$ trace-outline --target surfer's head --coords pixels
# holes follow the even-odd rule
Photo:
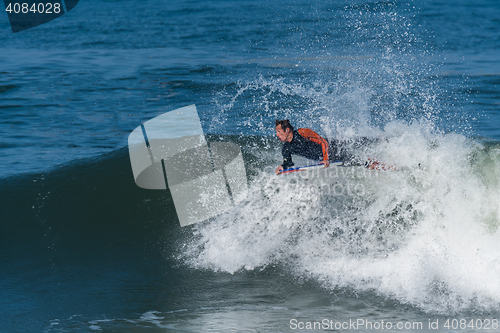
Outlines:
[[[293,136],[293,127],[290,123],[289,120],[276,120],[276,131],[278,139],[282,142],[286,142],[285,141],[289,142],[292,140]]]

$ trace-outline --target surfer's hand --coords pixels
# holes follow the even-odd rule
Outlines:
[[[330,165],[329,161],[323,161],[318,164],[322,164],[325,165],[325,168],[329,167],[329,163]]]
[[[276,170],[276,174],[278,175],[283,171],[283,167],[281,164]]]

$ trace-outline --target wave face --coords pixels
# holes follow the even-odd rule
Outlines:
[[[369,309],[375,307],[402,320],[421,319],[421,310],[434,316],[458,313],[469,315],[499,313],[498,174],[500,170],[500,146],[452,133],[441,133],[418,123],[411,125],[391,121],[384,129],[385,139],[358,149],[359,158],[370,157],[392,164],[396,171],[367,170],[362,167],[330,167],[327,174],[293,177],[274,176],[273,171],[279,160],[279,144],[272,138],[253,136],[207,136],[208,141],[230,141],[241,145],[250,185],[248,198],[232,210],[211,220],[183,228],[179,226],[170,192],[139,189],[134,183],[126,148],[105,157],[78,161],[41,174],[3,178],[1,196],[2,221],[0,251],[6,258],[5,267],[0,273],[6,287],[0,311],[29,330],[43,325],[48,333],[71,328],[76,330],[152,327],[161,330],[193,317],[199,319],[186,330],[212,326],[214,316],[220,317],[227,329],[237,325],[230,320],[235,314],[250,315],[243,323],[249,327],[260,326],[256,321],[265,311],[268,325],[277,329],[296,315],[297,306],[306,317],[331,316],[332,306],[338,307],[337,318],[349,318],[363,314],[375,320]],[[35,307],[41,309],[27,321],[25,313]]]
[[[213,219],[184,228],[180,227],[169,191],[140,190],[134,183],[127,150],[122,149],[105,157],[77,161],[43,174],[17,176],[3,179],[0,193],[2,216],[0,252],[6,257],[5,268],[0,274],[6,286],[0,310],[15,322],[23,320],[23,328],[34,329],[44,323],[47,333],[72,328],[76,330],[155,327],[161,330],[193,317],[199,322],[186,328],[193,331],[213,325],[214,315],[227,323],[219,327],[231,328],[233,315],[251,315],[245,324],[255,328],[262,312],[267,313],[268,326],[277,329],[296,315],[297,306],[306,317],[314,318],[319,313],[327,318],[337,306],[336,318],[350,318],[363,314],[374,320],[380,319],[369,312],[375,307],[402,320],[421,319],[421,310],[432,316],[494,314],[499,312],[498,174],[500,170],[500,146],[454,133],[441,133],[421,123],[389,122],[382,131],[383,139],[356,150],[360,158],[375,158],[393,166],[396,170],[388,171],[368,170],[362,167],[329,167],[328,172],[298,177],[277,177],[273,172],[279,161],[279,145],[274,138],[255,136],[207,136],[207,141],[231,141],[242,147],[249,184],[248,198],[231,210]],[[25,313],[34,307],[42,309],[27,322]]]

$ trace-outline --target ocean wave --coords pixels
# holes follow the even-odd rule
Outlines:
[[[461,311],[491,311],[500,309],[500,284],[499,201],[500,147],[496,144],[489,144],[454,133],[442,133],[420,123],[407,124],[391,121],[383,130],[384,137],[389,138],[362,150],[359,154],[366,157],[373,157],[395,166],[396,171],[361,171],[341,174],[327,180],[338,187],[336,192],[321,192],[326,180],[287,179],[273,175],[271,166],[263,170],[251,182],[248,199],[235,209],[211,221],[196,225],[187,246],[178,257],[194,268],[234,273],[244,270],[259,270],[271,265],[282,265],[301,278],[310,278],[321,282],[329,290],[346,287],[359,291],[369,291],[417,307],[426,312],[450,314]],[[350,182],[352,186],[362,186],[363,190],[342,192],[338,186]]]

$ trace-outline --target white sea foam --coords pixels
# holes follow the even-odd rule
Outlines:
[[[182,256],[193,267],[233,273],[243,270],[261,269],[274,264],[285,267],[298,277],[308,277],[321,282],[326,289],[351,288],[356,291],[369,291],[435,313],[451,313],[463,310],[500,310],[500,235],[498,231],[500,208],[500,150],[456,133],[444,133],[437,124],[449,123],[455,125],[459,123],[442,115],[430,65],[420,66],[416,58],[405,53],[403,48],[389,48],[373,57],[335,61],[318,71],[320,78],[310,76],[298,82],[287,78],[260,77],[251,82],[240,83],[236,94],[221,93],[214,101],[223,111],[217,121],[236,121],[226,115],[236,108],[245,125],[251,125],[268,134],[274,130],[273,119],[290,119],[295,126],[313,128],[330,139],[362,136],[379,137],[380,141],[358,149],[357,156],[362,160],[373,158],[395,167],[395,171],[356,172],[314,179],[301,179],[274,176],[272,167],[254,178],[249,190],[248,199],[232,211],[212,221],[198,225]]]
[[[363,186],[364,191],[340,195],[327,195],[308,189],[316,187],[316,181],[274,176],[271,169],[261,173],[251,184],[248,199],[234,210],[212,221],[197,226],[184,258],[191,266],[233,273],[242,270],[258,269],[275,264],[286,266],[297,276],[317,279],[328,289],[348,287],[357,290],[369,290],[386,297],[419,307],[425,311],[440,313],[450,313],[463,310],[498,310],[500,306],[500,234],[498,230],[500,197],[498,179],[500,172],[500,149],[483,145],[462,135],[440,133],[421,123],[408,124],[391,121],[382,132],[387,139],[358,151],[360,156],[377,158],[396,167],[397,171],[369,171],[365,173],[340,174],[339,178],[322,179],[319,183],[343,184],[354,181]]]

